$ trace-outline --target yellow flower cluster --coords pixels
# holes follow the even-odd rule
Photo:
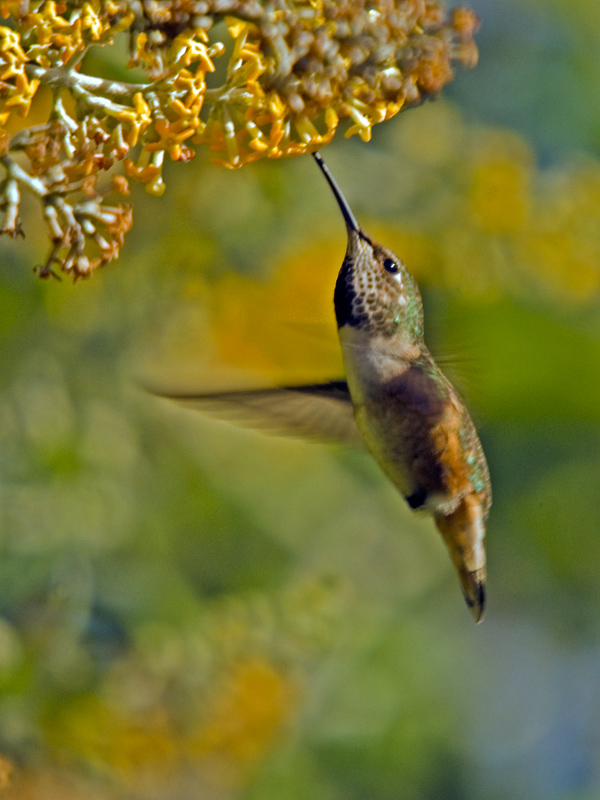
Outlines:
[[[16,111],[22,116],[26,116],[29,111],[32,99],[39,85],[39,80],[30,80],[25,70],[25,66],[28,59],[21,46],[19,36],[12,30],[4,26],[0,26],[0,95],[2,99],[0,114],[0,126],[4,126],[12,112]]]
[[[7,173],[1,194],[6,216],[1,231],[14,236],[22,231],[18,215],[21,188],[38,197],[53,245],[39,275],[51,275],[54,265],[78,278],[116,257],[132,218],[124,205],[108,225],[100,212],[107,190],[97,188],[97,178],[120,161],[127,176],[144,184],[150,194],[161,195],[165,187],[162,176],[165,154],[175,161],[187,161],[195,155],[191,145],[207,144],[221,164],[234,169],[262,157],[290,156],[313,151],[331,140],[341,119],[348,122],[346,134],[370,138],[372,126],[441,89],[452,77],[452,62],[473,66],[478,55],[472,37],[478,21],[471,11],[457,9],[447,17],[436,0],[280,0],[154,0],[142,3],[125,0],[3,0],[0,12],[10,23],[0,28],[0,157]],[[84,72],[81,67],[89,48],[113,44],[120,33],[130,37],[130,66],[148,74],[148,83],[107,80]],[[13,110],[26,117],[38,87],[51,90],[51,113],[44,124],[24,127],[13,119]],[[207,88],[207,74],[215,72],[215,59],[230,53],[222,81]],[[21,166],[19,153],[29,160],[29,168]],[[84,200],[72,201],[77,192]],[[223,26],[208,34],[222,20]],[[211,41],[219,35],[227,41]]]
[[[207,127],[199,139],[225,155],[218,161],[229,167],[237,167],[261,157],[289,156],[313,151],[331,140],[341,119],[351,121],[345,136],[358,133],[365,142],[370,139],[373,125],[389,119],[406,106],[412,105],[437,92],[452,78],[451,60],[473,67],[478,57],[472,36],[478,24],[474,13],[456,9],[446,21],[438,4],[410,0],[395,3],[325,2],[287,3],[277,13],[264,9],[257,22],[232,21],[229,26],[235,45],[225,86],[207,93],[211,106]]]
[[[110,39],[130,25],[134,19],[133,11],[111,0],[101,3],[96,0],[90,0],[77,4],[47,0],[35,10],[20,16],[20,33],[27,50],[29,59],[46,68],[67,64],[77,54],[83,52],[90,42],[100,43],[107,33]]]

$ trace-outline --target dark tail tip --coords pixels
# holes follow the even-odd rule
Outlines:
[[[476,623],[480,623],[484,617],[486,598],[486,592],[485,583],[478,581],[474,581],[472,585],[468,588],[470,589],[469,593],[465,592],[464,593],[465,600]]]

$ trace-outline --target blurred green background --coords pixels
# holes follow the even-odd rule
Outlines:
[[[412,514],[366,454],[263,436],[181,410],[140,390],[142,380],[189,388],[327,379],[341,374],[330,297],[346,244],[343,223],[318,169],[309,157],[251,165],[233,173],[212,165],[204,152],[188,165],[170,165],[163,199],[135,196],[135,223],[118,262],[80,284],[37,281],[31,271],[46,246],[30,231],[25,242],[0,241],[0,539],[0,785],[12,770],[6,798],[149,798],[225,800],[477,799],[594,800],[600,796],[600,178],[600,7],[595,0],[472,0],[482,19],[479,68],[458,76],[443,98],[376,127],[371,144],[339,137],[324,154],[365,229],[403,256],[419,281],[426,306],[426,339],[468,401],[488,456],[495,495],[488,533],[489,601],[486,620],[476,628],[464,605],[453,570],[431,520]]]

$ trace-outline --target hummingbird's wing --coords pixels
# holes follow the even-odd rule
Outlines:
[[[203,394],[183,393],[173,393],[153,390],[154,394],[173,400],[183,405],[246,427],[262,429],[275,434],[292,436],[325,442],[365,445],[356,425],[348,384],[343,379],[325,383],[300,385],[275,388],[227,391]]]

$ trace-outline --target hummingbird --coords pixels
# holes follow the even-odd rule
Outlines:
[[[491,499],[491,487],[487,462],[473,422],[457,391],[442,372],[424,343],[424,315],[419,287],[402,260],[390,250],[372,239],[360,226],[320,153],[312,153],[339,206],[347,231],[347,248],[334,288],[334,309],[346,378],[322,383],[200,394],[155,392],[189,406],[223,415],[223,409],[238,413],[238,421],[268,426],[274,432],[295,434],[306,438],[366,445],[381,469],[399,491],[411,509],[431,514],[458,574],[465,600],[476,622],[482,620],[485,606],[486,566],[484,540]]]

